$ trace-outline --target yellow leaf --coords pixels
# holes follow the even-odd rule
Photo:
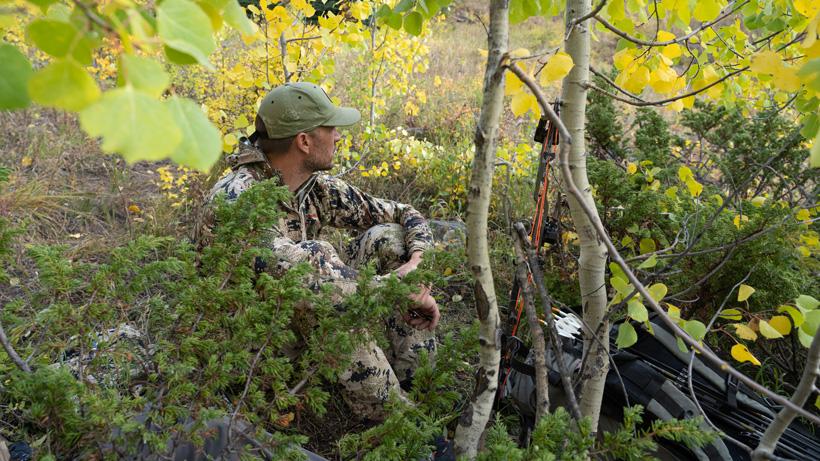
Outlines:
[[[673,111],[678,112],[682,111],[684,109],[684,105],[683,101],[679,99],[668,104],[666,107]]]
[[[629,66],[633,62],[635,58],[635,49],[625,48],[618,52],[614,55],[613,59],[615,66],[618,70],[623,70]]]
[[[693,177],[693,173],[692,173],[691,169],[685,166],[681,166],[678,171],[678,176],[680,180],[685,182],[688,179]]]
[[[737,301],[742,302],[746,300],[756,291],[753,287],[743,284],[741,284],[739,288]]]
[[[801,209],[796,213],[795,218],[799,221],[806,222],[808,221],[812,218],[808,209]]]
[[[738,230],[742,227],[742,223],[744,223],[749,221],[749,217],[745,215],[736,215],[733,220],[733,223]]]
[[[667,293],[668,289],[666,285],[662,283],[656,283],[649,287],[647,290],[652,298],[657,302],[660,302]]]
[[[802,84],[800,79],[797,75],[797,69],[792,66],[782,65],[775,71],[773,82],[777,88],[787,92],[793,92],[797,91],[801,88]]]
[[[779,331],[772,326],[765,320],[760,320],[759,325],[759,331],[765,338],[769,339],[773,339],[782,338],[783,336]]]
[[[760,361],[753,356],[746,347],[746,346],[738,343],[733,346],[731,350],[731,354],[734,359],[741,363],[746,362],[750,362],[757,366],[761,365]]]
[[[794,0],[792,4],[797,11],[802,15],[808,18],[813,18],[820,10],[820,4],[815,0]]]
[[[488,56],[488,50],[480,48],[478,50],[480,56],[484,58],[487,58]]]
[[[565,77],[570,72],[574,65],[572,58],[566,52],[559,52],[552,56],[549,60],[541,72],[540,78],[540,82],[543,86],[550,82],[559,80]]]
[[[630,175],[635,174],[637,171],[637,165],[631,162],[630,161],[627,165],[627,173]]]
[[[512,96],[520,93],[523,89],[524,83],[514,74],[508,72],[506,80],[504,94],[506,96]]]
[[[662,55],[670,59],[674,59],[680,57],[682,54],[682,50],[679,44],[671,44],[663,47],[662,50]]]
[[[722,197],[719,194],[715,194],[711,196],[719,207],[723,205],[724,202]]]
[[[780,333],[780,334],[784,336],[788,335],[791,331],[792,326],[790,321],[788,317],[784,316],[774,316],[769,320],[768,324]]]
[[[754,73],[773,75],[780,70],[783,64],[779,55],[773,51],[763,51],[753,56],[751,61],[750,68]]]
[[[751,200],[751,203],[756,207],[762,207],[766,200],[766,198],[764,197],[756,197]]]
[[[511,109],[514,115],[518,117],[524,114],[537,105],[537,101],[535,97],[531,94],[527,92],[523,91],[514,96],[511,103]]]
[[[438,87],[439,86],[442,84],[442,81],[440,77],[439,76],[435,76],[434,79],[434,86]]]
[[[686,182],[687,187],[690,193],[693,197],[697,197],[701,194],[703,190],[703,186],[693,178],[689,178]]]
[[[132,204],[127,207],[127,209],[128,211],[133,214],[137,214],[141,213],[141,210],[139,206],[135,204]]]
[[[228,147],[232,147],[236,145],[238,141],[235,135],[231,134],[228,134],[223,137],[223,145]]]
[[[736,333],[741,339],[754,341],[757,339],[757,335],[753,329],[748,326],[744,324],[732,324],[735,328]]]
[[[650,70],[645,66],[641,65],[633,72],[629,74],[622,86],[629,91],[636,94],[642,92],[650,80]]]
[[[713,0],[699,0],[696,5],[693,15],[696,20],[702,22],[708,22],[716,19],[721,9],[721,5],[717,2]]]
[[[28,156],[24,156],[21,160],[21,166],[24,167],[28,167],[32,165],[33,161],[32,157]]]
[[[529,50],[525,48],[518,48],[509,52],[509,56],[513,58],[520,58],[530,56],[530,53],[531,54]]]

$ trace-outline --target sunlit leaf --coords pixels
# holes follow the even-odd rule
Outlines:
[[[192,57],[198,62],[208,68],[213,69],[208,57],[216,46],[212,35],[213,33],[208,16],[197,4],[188,0],[166,0],[157,6],[157,22],[158,34],[166,46],[176,51]]]
[[[655,267],[657,264],[657,258],[655,254],[653,254],[647,259],[638,266],[638,269],[646,269]]]
[[[569,73],[574,66],[574,63],[570,55],[564,52],[559,52],[552,56],[549,60],[540,74],[540,83],[545,86],[547,83],[562,79]]]
[[[737,335],[742,339],[754,341],[757,340],[757,333],[751,328],[747,325],[743,324],[733,324],[732,326],[734,327]]]
[[[770,325],[768,321],[764,320],[760,320],[758,325],[761,335],[768,339],[773,339],[782,338],[783,336],[779,331]]]
[[[738,343],[734,345],[731,349],[731,354],[734,359],[741,363],[750,362],[755,365],[760,366],[761,364],[759,360],[750,353],[746,346]]]
[[[741,284],[739,288],[737,300],[740,302],[746,301],[755,291],[753,287],[743,284]]]
[[[33,73],[32,67],[25,55],[18,50],[15,46],[7,44],[0,44],[0,62],[2,62],[3,70],[0,74],[0,109],[12,109],[23,108],[29,105],[30,101],[28,90],[28,81]]]
[[[808,295],[800,295],[795,301],[797,307],[805,311],[815,310],[820,304],[820,302],[813,297]]]
[[[171,159],[178,164],[189,166],[199,170],[205,172],[213,165],[222,153],[221,133],[208,119],[197,104],[190,100],[177,97],[173,97],[163,103],[170,107],[170,112],[182,134],[182,138],[175,150],[171,154]]]
[[[654,240],[647,238],[642,238],[639,243],[639,247],[641,254],[650,253],[656,251],[656,244]]]
[[[633,291],[632,285],[628,283],[622,279],[617,277],[611,277],[610,282],[617,292],[623,295],[627,295]]]
[[[727,320],[731,320],[736,321],[741,320],[742,316],[741,312],[737,309],[724,309],[719,315],[719,317]]]
[[[792,326],[791,322],[788,317],[784,316],[774,316],[768,321],[769,325],[779,332],[781,335],[786,336],[791,332]]]
[[[649,287],[647,290],[649,294],[656,302],[660,302],[666,295],[668,291],[668,289],[666,285],[662,283],[656,283]]]
[[[804,317],[801,311],[796,308],[792,306],[786,305],[782,305],[777,308],[777,312],[784,312],[788,313],[790,317],[791,317],[795,327],[800,327],[804,321]]]
[[[642,322],[646,322],[648,319],[648,313],[647,309],[640,301],[633,297],[628,303],[627,308],[629,317],[637,321]]]
[[[160,63],[150,58],[134,55],[124,54],[120,56],[121,62],[121,70],[119,76],[124,82],[128,82],[137,89],[145,92],[154,97],[159,97],[167,87],[170,82],[170,78]]]
[[[100,91],[94,79],[85,71],[81,65],[70,59],[56,60],[49,65],[36,72],[30,79],[28,83],[29,94],[34,101],[40,104],[75,111],[81,110],[99,98]]]
[[[706,326],[701,322],[697,320],[689,320],[685,322],[683,328],[691,337],[697,341],[702,341],[705,336],[707,332]]]
[[[628,322],[624,322],[619,325],[618,329],[618,333],[616,341],[616,346],[622,349],[634,345],[638,340],[637,333],[633,326]]]
[[[176,148],[182,138],[182,134],[167,106],[146,94],[135,89],[131,86],[107,91],[100,100],[80,113],[80,121],[84,130],[92,136],[102,137],[102,148],[107,152],[119,152],[129,163],[141,160],[157,160],[168,157]]]

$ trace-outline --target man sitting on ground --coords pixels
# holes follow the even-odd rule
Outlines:
[[[336,145],[341,137],[336,127],[353,125],[360,120],[360,112],[355,109],[335,106],[319,85],[302,82],[285,84],[270,91],[261,102],[255,121],[256,132],[251,137],[253,145],[240,144],[239,152],[229,157],[231,171],[214,185],[208,199],[212,201],[217,194],[224,193],[227,201],[232,201],[257,182],[275,177],[293,193],[291,202],[280,205],[286,216],[272,232],[273,261],[266,262],[270,269],[283,270],[305,261],[314,268],[321,280],[332,283],[344,294],[351,294],[356,287],[357,268],[372,260],[376,262],[379,273],[392,271],[400,277],[417,268],[425,249],[430,247],[432,239],[428,224],[418,211],[409,205],[372,197],[340,179],[319,173],[332,169]],[[404,400],[403,390],[409,387],[422,348],[433,355],[435,351],[434,329],[440,318],[438,307],[428,288],[423,287],[419,293],[411,296],[414,306],[413,312],[397,314],[385,320],[385,327],[391,350],[386,353],[371,340],[354,352],[351,367],[342,374],[343,396],[352,410],[360,416],[379,421],[386,417],[384,403],[392,391]],[[328,241],[321,240],[320,233],[324,225],[362,233],[341,255]],[[214,223],[206,219],[198,239],[206,241]]]

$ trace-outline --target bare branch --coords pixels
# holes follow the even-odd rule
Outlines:
[[[589,217],[599,237],[606,247],[612,260],[621,267],[630,282],[638,291],[664,324],[674,334],[681,338],[684,343],[698,352],[707,360],[745,384],[754,391],[765,395],[775,402],[794,411],[815,424],[820,424],[820,417],[804,409],[782,396],[768,389],[734,368],[711,351],[695,340],[672,320],[663,308],[652,298],[647,289],[635,275],[618,251],[599,219],[594,219],[596,213],[582,200],[583,194],[577,187],[573,180],[569,165],[565,162],[560,162],[566,181],[568,192],[577,198],[580,206],[585,214]],[[561,120],[553,110],[546,97],[535,82],[519,67],[513,65],[506,68],[518,76],[520,80],[528,86],[535,96],[543,112],[558,129],[564,142],[561,155],[566,155],[564,152],[572,142],[570,134]]]
[[[572,20],[572,22],[570,26],[574,26],[596,16],[603,8],[606,4],[608,0],[602,0],[596,7],[587,14],[578,18]]]
[[[535,354],[534,360],[536,391],[535,421],[540,421],[543,416],[549,413],[549,395],[548,370],[546,364],[546,348],[544,334],[539,323],[533,302],[532,288],[527,276],[527,265],[520,237],[516,234],[513,239],[513,246],[515,251],[516,263],[515,275],[519,285],[522,298],[526,312]]]
[[[688,93],[665,99],[656,101],[640,101],[638,102],[623,98],[615,94],[588,83],[583,85],[587,88],[595,90],[604,94],[618,101],[626,103],[636,107],[657,106],[664,105],[675,101],[699,94],[720,83],[732,77],[749,69],[750,67],[746,66],[728,74],[698,90],[694,90]],[[612,82],[611,85],[622,92],[627,93],[627,91],[619,87]]]
[[[706,29],[718,23],[738,10],[749,1],[746,0],[741,3],[730,8],[725,13],[720,15],[714,20],[710,22],[704,23],[696,29],[686,35],[665,41],[650,41],[644,40],[634,37],[619,29],[607,21],[596,14],[594,17],[598,21],[606,28],[617,35],[635,44],[652,47],[669,45],[684,42]]]
[[[3,346],[6,352],[18,368],[27,373],[31,373],[32,371],[28,364],[21,358],[13,347],[5,333],[3,326],[0,323],[0,342]]]
[[[515,223],[514,228],[525,249],[532,278],[538,290],[545,316],[547,320],[549,341],[558,370],[569,405],[570,413],[576,421],[581,421],[582,415],[572,384],[571,374],[562,357],[562,350],[552,310],[552,300],[545,288],[543,281],[543,275],[534,251],[527,237],[526,231],[521,223]],[[540,329],[536,321],[536,328]]]
[[[647,102],[635,94],[634,94],[626,90],[618,85],[607,76],[591,67],[590,66],[590,71],[595,75],[602,79],[614,88],[625,95],[634,99],[640,102]]]

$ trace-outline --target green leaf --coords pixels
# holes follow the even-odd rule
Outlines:
[[[801,323],[800,329],[809,335],[813,336],[816,332],[820,323],[820,310],[813,310],[805,313],[804,316],[804,321],[802,325]]]
[[[35,73],[29,81],[28,88],[31,99],[42,105],[56,107],[72,111],[79,111],[98,99],[100,95],[100,91],[94,79],[85,71],[81,65],[72,60],[57,60]]]
[[[758,327],[760,332],[762,336],[768,339],[774,339],[781,338],[784,336],[773,327],[765,320],[759,320]]]
[[[49,6],[55,3],[59,0],[28,0],[30,4],[31,3],[35,5],[40,7],[43,12],[46,13],[48,9]]]
[[[632,325],[628,322],[624,322],[619,325],[618,330],[618,335],[616,341],[616,346],[622,349],[630,346],[636,343],[638,338],[637,333]]]
[[[807,295],[800,295],[795,301],[798,308],[804,311],[808,311],[816,309],[820,303],[814,297]]]
[[[638,299],[632,298],[628,304],[628,315],[633,319],[640,322],[644,322],[648,321],[648,312],[646,308]]]
[[[641,254],[650,253],[656,251],[656,242],[652,239],[645,238],[640,240],[639,245],[640,250]]]
[[[815,407],[819,409],[820,409],[820,395],[818,395],[815,401]]]
[[[190,55],[185,53],[180,52],[174,49],[164,45],[164,51],[169,60],[170,61],[176,64],[185,65],[197,64],[197,59]]]
[[[705,324],[697,320],[689,320],[684,322],[683,328],[691,337],[697,341],[702,341],[705,336],[707,331]]]
[[[396,6],[393,10],[396,13],[403,13],[410,10],[413,6],[414,4],[414,0],[401,0]]]
[[[800,342],[803,347],[807,348],[811,347],[811,344],[813,340],[813,335],[810,335],[803,331],[802,326],[798,331],[798,338]]]
[[[802,312],[796,308],[792,306],[788,305],[782,305],[777,308],[777,312],[785,312],[789,314],[793,322],[795,327],[800,327],[804,321],[804,317]]]
[[[122,83],[128,83],[132,85],[137,89],[143,91],[156,98],[160,96],[167,87],[170,81],[170,77],[165,71],[161,63],[149,58],[135,55],[123,54],[120,58],[120,72],[118,76]]]
[[[390,27],[395,30],[400,30],[402,26],[403,18],[402,14],[397,13],[393,13],[385,18],[385,23]]]
[[[0,74],[0,109],[12,109],[23,108],[29,105],[30,101],[27,84],[33,72],[32,67],[25,55],[18,50],[15,46],[7,44],[0,44],[0,61],[4,70]]]
[[[80,113],[81,127],[92,136],[102,137],[102,149],[108,152],[118,152],[129,162],[144,160],[158,160],[166,157],[174,152],[182,138],[182,134],[167,106],[130,86],[126,86],[106,92],[100,100]]]
[[[56,20],[43,19],[39,19],[31,22],[27,28],[27,36],[39,49],[55,57],[63,57],[67,55],[74,42],[76,37],[79,33],[74,26],[68,23]]]
[[[661,283],[656,283],[649,287],[647,290],[652,298],[657,302],[660,302],[666,294],[667,294],[668,290],[667,286]]]
[[[638,269],[646,269],[655,267],[657,264],[657,258],[655,254],[653,254],[647,259],[638,266]]]
[[[737,309],[724,309],[719,315],[719,317],[727,320],[731,320],[736,321],[741,320],[742,316],[741,312]]]
[[[209,17],[198,5],[188,0],[166,0],[157,7],[157,20],[158,34],[166,46],[176,51],[190,56],[210,70],[214,69],[207,58],[216,47]]]
[[[226,5],[223,12],[223,16],[226,22],[234,29],[246,36],[253,35],[257,29],[254,24],[247,16],[244,8],[238,4],[239,2],[231,0]]]
[[[612,277],[619,278],[626,282],[628,281],[628,279],[626,275],[618,264],[614,262],[609,263],[609,268],[612,275]]]
[[[177,97],[173,97],[164,103],[170,108],[171,114],[182,133],[182,140],[171,155],[171,159],[178,164],[192,167],[201,171],[206,172],[216,162],[222,151],[222,139],[220,131],[211,123],[197,104],[190,100]]]
[[[820,167],[820,131],[818,131],[817,135],[814,140],[812,147],[810,151],[810,156],[809,160],[811,168],[816,168]]]
[[[631,285],[622,279],[615,277],[611,277],[610,282],[617,292],[622,295],[626,295],[630,293],[633,289]]]
[[[420,12],[416,11],[411,11],[404,16],[403,25],[405,31],[414,36],[419,36],[422,30],[423,16]]]

